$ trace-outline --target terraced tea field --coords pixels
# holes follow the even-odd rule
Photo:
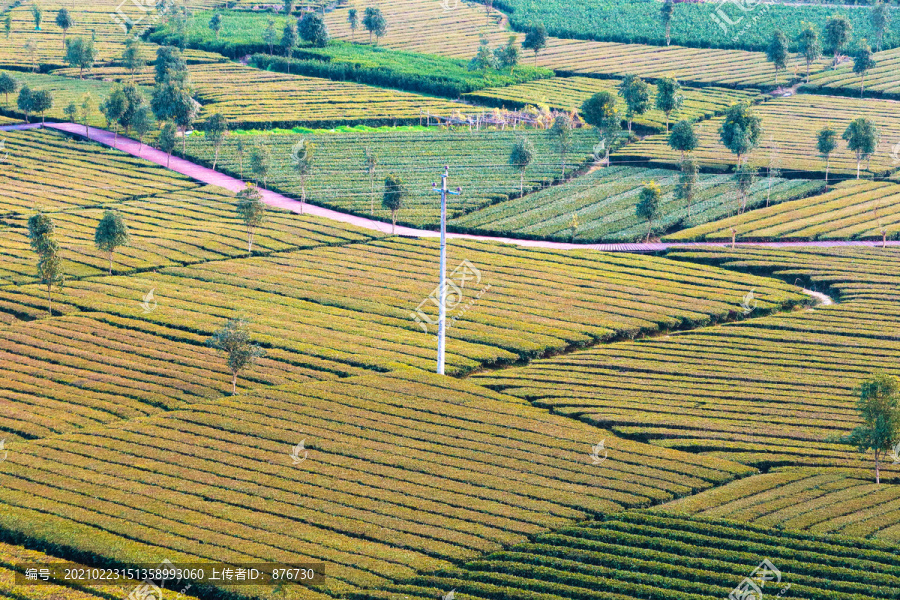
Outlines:
[[[873,56],[876,65],[866,72],[864,89],[866,96],[883,97],[896,99],[900,90],[900,85],[895,76],[900,60],[900,48],[876,52]],[[801,88],[820,93],[838,93],[859,96],[861,79],[858,74],[853,73],[852,61],[843,64],[835,69],[831,69],[820,72],[811,77],[809,84]]]
[[[830,192],[753,211],[672,234],[667,236],[667,240],[730,240],[734,228],[738,239],[749,240],[873,239],[894,238],[898,236],[900,191],[900,185],[886,182],[858,181],[853,180],[838,184]]]
[[[616,93],[621,80],[597,79],[586,77],[566,77],[541,80],[504,87],[490,88],[465,95],[475,102],[491,105],[500,105],[507,108],[519,108],[527,105],[542,106],[571,111],[580,111],[582,105],[590,96],[602,91]],[[754,91],[711,87],[703,88],[685,87],[681,92],[684,98],[684,106],[670,115],[670,124],[682,119],[697,120],[709,118],[724,111],[729,105],[743,100],[752,101],[760,96]],[[636,125],[664,131],[666,121],[665,114],[658,110],[654,109],[634,119]],[[657,96],[656,86],[650,85],[651,100]]]
[[[797,95],[792,97],[768,101],[757,108],[756,112],[762,119],[761,146],[749,154],[750,165],[766,166],[774,156],[784,172],[824,174],[825,164],[816,149],[816,134],[826,126],[832,126],[837,131],[838,145],[830,160],[830,172],[845,177],[855,176],[857,164],[855,155],[840,138],[849,123],[856,118],[867,117],[877,125],[881,141],[871,159],[862,161],[862,170],[865,176],[884,175],[898,168],[892,156],[892,140],[900,138],[900,124],[895,118],[897,107],[896,102],[884,100],[865,100],[813,95]],[[693,153],[703,165],[718,168],[731,168],[737,159],[720,143],[719,130],[723,117],[702,123],[699,129],[700,146]],[[675,164],[680,158],[680,154],[670,149],[664,135],[658,135],[629,146],[618,153],[620,160],[646,159],[655,164]],[[774,143],[777,153],[770,148]]]
[[[3,528],[56,547],[77,547],[107,560],[121,561],[133,556],[165,556],[174,562],[211,561],[252,561],[323,562],[328,578],[315,592],[295,585],[283,590],[287,598],[324,598],[451,566],[451,561],[469,560],[548,530],[603,512],[674,498],[746,475],[749,469],[729,462],[647,447],[493,393],[471,384],[410,370],[393,373],[267,390],[263,393],[195,405],[186,410],[75,434],[9,445],[9,458],[0,465],[0,498],[6,506],[0,517]],[[589,455],[599,436],[607,437],[610,455],[600,476]]]
[[[780,531],[731,521],[671,516],[654,512],[626,511],[536,536],[534,540],[433,575],[423,575],[353,597],[368,600],[392,598],[434,598],[453,590],[463,598],[492,600],[502,593],[505,597],[555,599],[598,598],[616,600],[629,598],[668,599],[724,598],[736,590],[765,590],[765,594],[790,599],[825,599],[838,597],[858,600],[895,597],[895,582],[898,575],[895,546],[846,538]]]
[[[676,514],[690,514],[707,518],[724,519],[768,527],[775,527],[821,535],[826,534],[871,538],[894,542],[900,539],[900,490],[895,486],[880,486],[869,480],[856,479],[839,470],[808,469],[788,469],[754,476],[663,505],[659,509]]]
[[[689,210],[687,203],[676,199],[674,194],[678,171],[619,166],[598,170],[562,185],[545,189],[520,198],[482,208],[450,221],[456,230],[484,233],[510,233],[519,236],[569,241],[573,239],[572,219],[577,214],[578,224],[574,239],[579,242],[622,241],[642,241],[646,235],[647,223],[636,216],[635,210],[644,182],[654,181],[662,187],[661,216],[654,224],[654,233],[681,229],[709,221],[719,227],[720,219],[735,213],[740,205],[734,177],[730,175],[700,175],[697,196]],[[801,179],[761,178],[753,185],[747,204],[749,209],[782,202],[815,193],[823,188],[822,182]],[[754,215],[760,211],[752,210],[745,215]],[[675,234],[674,239],[683,238]]]
[[[73,102],[80,107],[85,95],[89,94],[93,101],[94,108],[89,117],[88,122],[91,126],[102,127],[106,125],[103,115],[96,109],[109,94],[113,86],[112,83],[87,79],[74,81],[69,78],[65,78],[49,75],[7,71],[6,73],[15,79],[19,90],[23,85],[27,85],[34,91],[42,90],[51,92],[53,99],[53,107],[43,115],[49,120],[69,121],[64,111],[66,107]],[[2,110],[9,114],[17,117],[16,121],[24,121],[25,115],[16,105],[17,94],[12,94],[7,105],[4,97],[0,97]],[[41,115],[31,113],[30,118],[31,122],[37,122],[41,120]],[[149,99],[150,89],[144,89],[145,96]]]
[[[329,134],[304,136],[317,145],[316,158],[306,185],[307,197],[312,203],[355,214],[374,217],[390,222],[391,212],[381,206],[385,176],[390,173],[400,174],[409,194],[397,216],[399,223],[434,227],[440,219],[440,197],[432,191],[432,183],[438,180],[445,165],[452,165],[450,184],[454,188],[461,185],[464,194],[448,199],[448,215],[456,217],[496,201],[505,200],[519,192],[520,172],[509,165],[508,158],[518,136],[522,135],[532,140],[536,157],[525,173],[525,190],[529,191],[551,182],[561,174],[560,163],[549,132],[541,130],[504,131],[448,131],[437,129],[429,132],[398,132],[355,134]],[[297,198],[301,196],[299,182],[290,168],[290,147],[300,139],[299,135],[245,136],[244,177],[251,178],[247,160],[250,148],[256,143],[268,145],[273,156],[269,187]],[[568,157],[570,173],[587,159],[597,141],[592,131],[580,130],[574,133],[574,146]],[[222,147],[219,163],[221,169],[235,176],[241,175],[241,158],[236,152],[239,136],[229,136]],[[212,164],[213,147],[202,139],[197,142],[191,141],[188,152],[200,161]],[[377,156],[378,163],[372,180],[366,170],[365,153],[366,147]]]

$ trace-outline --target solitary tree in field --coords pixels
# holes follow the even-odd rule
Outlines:
[[[74,21],[66,8],[61,8],[58,12],[55,19],[56,25],[63,30],[62,44],[65,46],[66,36],[68,29],[74,25]]]
[[[7,40],[10,37],[12,28],[12,16],[9,12],[4,19],[4,29]]]
[[[374,200],[375,196],[374,183],[374,179],[378,162],[378,155],[367,146],[364,151],[364,158],[366,170],[370,180],[370,214],[374,215]]]
[[[302,18],[299,23],[299,36],[306,42],[318,47],[323,47],[327,46],[329,38],[328,30],[323,18],[318,13],[308,12]]]
[[[875,152],[879,138],[879,134],[876,126],[874,122],[866,118],[857,118],[849,124],[842,136],[842,138],[848,143],[848,148],[856,154],[857,162],[857,174],[856,178],[860,179],[860,170],[861,160],[868,157]]]
[[[45,122],[45,113],[53,107],[53,97],[50,91],[46,90],[33,91],[32,98],[32,110],[37,113],[40,113],[42,124]]]
[[[270,18],[263,34],[263,41],[268,45],[270,57],[274,52],[274,46],[277,40],[277,32],[274,19]]]
[[[171,155],[175,148],[177,140],[176,135],[176,126],[170,122],[166,122],[162,129],[158,138],[159,149],[167,154],[167,161],[166,166],[168,169],[169,166]]]
[[[270,148],[266,145],[256,144],[251,150],[249,159],[250,163],[250,169],[255,177],[257,187],[261,180],[265,189],[267,183],[267,179],[271,170],[272,157]]]
[[[236,207],[237,212],[246,227],[248,236],[248,254],[252,254],[252,248],[255,235],[255,230],[264,222],[266,211],[266,206],[263,201],[261,192],[255,184],[248,183],[244,189],[237,194],[238,200]]]
[[[29,218],[28,225],[28,235],[31,246],[38,256],[37,274],[40,282],[47,286],[48,308],[48,314],[52,317],[52,293],[54,286],[61,287],[65,279],[59,254],[59,246],[55,239],[54,231],[55,227],[51,219],[44,214],[37,214]]]
[[[77,123],[78,119],[78,107],[74,101],[72,101],[65,107],[63,111],[66,117],[69,122]]]
[[[836,131],[829,125],[820,130],[817,135],[817,151],[822,156],[825,161],[825,191],[828,192],[828,179],[830,155],[837,147],[837,138]]]
[[[351,30],[351,41],[355,41],[355,33],[359,26],[359,21],[358,12],[356,8],[351,8],[348,12],[348,20]]]
[[[29,243],[34,251],[38,254],[44,253],[53,238],[55,234],[55,225],[50,217],[41,213],[39,213],[29,218],[27,223]]]
[[[735,176],[740,204],[738,211],[739,215],[745,211],[748,197],[757,175],[757,169],[744,164],[739,164],[735,169]]]
[[[779,70],[784,70],[787,66],[787,61],[789,56],[788,49],[788,40],[784,33],[780,30],[775,30],[772,38],[766,50],[766,54],[767,60],[773,64],[775,72],[775,85],[778,86],[778,76]]]
[[[303,215],[303,209],[306,197],[306,183],[311,173],[315,151],[315,145],[304,138],[302,138],[292,146],[290,157],[291,165],[300,182],[301,190],[301,205],[300,214]]]
[[[222,17],[221,13],[217,12],[213,14],[213,15],[208,25],[209,27],[214,33],[217,40],[219,39],[220,34],[222,27]]]
[[[178,86],[185,84],[187,77],[187,65],[179,49],[172,46],[162,46],[157,49],[156,58],[154,62],[155,78],[156,84],[172,84]]]
[[[650,107],[649,85],[640,78],[632,75],[626,75],[620,84],[618,90],[618,95],[624,99],[626,106],[626,115],[629,134],[632,130],[632,122],[635,116],[639,116],[645,113]]]
[[[809,23],[804,23],[804,27],[797,39],[797,43],[800,53],[804,57],[806,64],[806,83],[809,83],[810,72],[812,63],[821,57],[822,50],[817,31],[813,25]]]
[[[748,103],[743,102],[732,105],[727,109],[724,121],[719,129],[720,139],[724,146],[737,156],[736,165],[740,165],[744,156],[758,146],[761,133],[761,118],[753,111]]]
[[[145,66],[147,62],[143,54],[143,50],[141,40],[136,37],[130,37],[126,43],[125,49],[122,55],[122,64],[130,73],[133,82],[136,72]]]
[[[227,355],[227,365],[233,376],[232,381],[233,387],[232,394],[236,396],[236,386],[238,374],[243,370],[265,354],[264,350],[252,342],[249,322],[243,319],[229,319],[222,329],[215,332],[208,342],[209,346],[223,352]]]
[[[204,127],[204,131],[209,142],[213,144],[215,153],[213,167],[215,171],[221,146],[228,129],[227,119],[220,113],[214,113],[207,119]]]
[[[877,51],[881,51],[885,32],[890,24],[891,18],[891,10],[885,2],[879,0],[874,3],[870,13],[870,24],[875,35]]]
[[[671,113],[678,110],[682,107],[684,100],[684,96],[680,93],[681,87],[677,79],[670,77],[664,77],[657,82],[657,92],[655,102],[655,107],[666,115],[666,133],[669,133],[669,121]]]
[[[26,83],[20,90],[17,99],[17,108],[24,113],[26,122],[29,123],[29,116],[33,109],[34,104],[33,101],[33,97],[34,93]]]
[[[535,155],[535,150],[531,140],[523,136],[518,136],[511,151],[509,158],[509,164],[520,172],[520,195],[524,194],[524,176],[529,165],[534,161]]]
[[[287,66],[288,74],[290,71],[290,61],[293,57],[294,51],[299,41],[299,37],[296,24],[292,21],[288,21],[284,27],[281,41],[281,45],[288,60]]]
[[[37,71],[36,55],[38,47],[37,43],[34,39],[30,39],[25,43],[23,47],[25,51],[29,56],[31,65],[32,72]]]
[[[139,156],[142,156],[143,140],[147,133],[154,129],[155,123],[151,109],[146,103],[141,103],[136,109],[133,117],[132,126],[139,139]]]
[[[95,232],[95,244],[98,249],[107,253],[109,265],[109,274],[112,275],[112,264],[113,254],[116,249],[124,245],[127,245],[129,241],[129,234],[128,229],[122,217],[117,211],[107,210],[98,225]]]
[[[615,137],[621,127],[621,118],[616,103],[616,97],[609,92],[597,92],[582,104],[581,110],[582,118],[597,130],[600,141],[604,144],[605,156],[605,163],[609,165],[609,154]]]
[[[172,100],[172,119],[177,126],[181,129],[182,135],[182,155],[186,154],[186,147],[187,131],[192,128],[194,122],[199,115],[202,106],[193,98],[188,90],[184,88],[180,88],[177,94],[173,95]]]
[[[35,25],[35,30],[41,30],[41,26],[42,22],[43,12],[40,6],[36,2],[32,5],[31,10],[32,14]]]
[[[403,207],[404,199],[408,196],[408,192],[401,177],[395,174],[388,174],[385,179],[385,186],[382,201],[382,206],[386,209],[391,211],[392,225],[392,235],[395,233],[397,212]]]
[[[556,116],[553,125],[550,130],[550,135],[561,161],[561,180],[565,178],[566,159],[567,155],[571,150],[574,144],[573,135],[574,131],[572,119],[568,114],[563,113]]]
[[[524,49],[533,51],[535,59],[535,65],[537,65],[537,60],[539,52],[545,48],[548,40],[548,34],[543,24],[538,24],[538,25],[531,27],[528,31],[522,45]]]
[[[861,79],[860,88],[860,96],[862,97],[864,93],[864,81],[866,72],[876,66],[876,62],[873,58],[871,49],[865,39],[862,39],[854,55],[854,64],[853,69],[854,73],[860,75]]]
[[[696,195],[696,191],[699,180],[699,173],[697,163],[693,157],[689,156],[680,160],[680,168],[681,168],[675,190],[675,198],[686,203],[688,207],[688,219],[692,218],[692,205]]]
[[[0,93],[4,94],[5,98],[5,103],[8,107],[9,101],[8,95],[16,92],[18,88],[18,82],[11,76],[8,73],[4,72],[0,76]]]
[[[381,37],[386,33],[387,23],[380,9],[375,7],[366,7],[363,19],[363,27],[368,31],[370,36],[369,41],[371,44],[373,33],[376,38],[376,47]]]
[[[767,179],[766,208],[770,205],[771,191],[774,179],[780,177],[782,173],[781,168],[782,164],[780,150],[777,142],[771,135],[765,146],[767,153],[766,173]]]
[[[484,0],[484,7],[486,18],[486,24],[490,24],[490,17],[493,7],[493,0]]]
[[[827,47],[833,54],[833,65],[837,65],[839,55],[841,51],[851,38],[852,26],[849,20],[844,15],[834,15],[827,19],[824,31],[825,41]]]
[[[692,152],[698,146],[698,139],[692,122],[688,120],[682,120],[674,125],[668,139],[668,143],[671,148],[681,153],[681,160],[684,160],[686,152]]]
[[[662,196],[662,192],[660,187],[656,182],[651,180],[650,182],[644,182],[640,195],[640,199],[636,207],[636,215],[640,218],[644,219],[648,221],[648,229],[645,243],[649,242],[652,231],[653,221],[658,217],[660,210],[660,203]]]
[[[664,1],[660,9],[660,19],[664,27],[665,31],[666,46],[670,45],[671,38],[670,34],[671,30],[671,23],[674,12],[674,4],[673,0],[664,0]]]
[[[121,86],[116,86],[107,98],[100,106],[100,110],[109,125],[115,126],[114,145],[117,141],[117,136],[120,118],[124,115],[127,108],[128,100]]]
[[[243,162],[244,156],[246,149],[246,145],[244,140],[242,137],[238,137],[235,147],[235,151],[238,156],[239,160],[239,170],[241,180],[243,180]]]
[[[79,106],[79,116],[85,128],[85,136],[88,137],[89,133],[89,121],[93,114],[94,106],[94,100],[89,92],[83,95],[81,99],[81,103]]]
[[[84,69],[91,70],[96,60],[97,54],[93,41],[81,37],[77,37],[71,40],[67,40],[66,45],[65,61],[70,67],[79,69],[79,78],[83,80],[83,75]]]
[[[894,444],[900,442],[900,384],[895,377],[885,374],[878,374],[866,381],[857,390],[860,396],[857,404],[857,409],[864,423],[856,428],[842,441],[855,445],[860,452],[874,451],[876,483],[880,484],[881,460],[894,449]]]

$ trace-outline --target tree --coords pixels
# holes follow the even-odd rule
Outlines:
[[[217,163],[221,145],[228,130],[228,125],[226,117],[220,113],[214,113],[205,121],[204,131],[207,138],[214,146],[215,152],[213,170],[215,170]]]
[[[263,187],[266,187],[267,182],[267,178],[271,169],[271,151],[268,146],[257,143],[251,150],[249,159],[251,172],[255,175],[256,185],[258,185],[261,179],[263,183]]]
[[[374,185],[374,180],[377,164],[378,166],[378,157],[376,153],[370,150],[370,148],[366,147],[364,153],[364,158],[367,172],[370,179],[370,214],[374,215],[374,200],[375,196]]]
[[[31,247],[38,255],[37,275],[40,282],[47,286],[48,306],[48,314],[52,317],[52,291],[54,286],[61,287],[65,279],[59,254],[59,246],[55,239],[54,231],[55,227],[51,219],[45,215],[39,213],[29,218],[28,225],[28,234]]]
[[[822,51],[818,33],[812,24],[806,22],[803,29],[797,39],[797,44],[800,52],[806,62],[806,83],[809,83],[810,71],[813,62],[820,58]]]
[[[24,112],[26,123],[29,123],[29,115],[33,109],[33,96],[34,94],[29,86],[25,83],[20,90],[17,99],[17,105],[18,109]]]
[[[565,178],[566,156],[571,150],[574,144],[573,133],[574,128],[571,117],[567,114],[560,114],[555,117],[553,125],[550,130],[550,134],[561,161],[561,180]]]
[[[155,124],[152,112],[148,105],[145,103],[138,106],[134,114],[132,125],[139,139],[139,157],[142,153],[143,139],[147,133],[153,129]]]
[[[860,170],[861,160],[868,157],[875,152],[879,138],[879,134],[876,126],[874,122],[866,118],[857,118],[849,124],[842,136],[842,137],[848,144],[848,148],[856,154],[857,162],[857,174],[856,178],[860,179]]]
[[[669,146],[673,149],[681,152],[681,160],[683,161],[685,157],[685,153],[693,151],[698,146],[698,139],[692,122],[688,120],[682,120],[674,125],[668,139]]]
[[[66,8],[61,8],[58,12],[55,19],[55,24],[63,30],[62,44],[65,46],[66,36],[68,29],[74,25],[74,21]]]
[[[865,39],[862,39],[854,55],[854,61],[853,72],[861,76],[860,91],[861,98],[864,93],[864,81],[866,72],[870,69],[876,67],[876,62],[873,58],[871,49]]]
[[[55,235],[55,225],[51,218],[41,213],[39,213],[30,217],[27,223],[29,243],[34,251],[39,254],[44,253]]]
[[[274,19],[270,18],[263,34],[263,41],[269,46],[269,55],[273,55],[274,51],[274,46],[277,40],[277,32]]]
[[[771,191],[773,183],[773,179],[781,176],[781,158],[778,144],[774,138],[771,136],[765,146],[767,150],[768,159],[766,166],[767,189],[766,198],[766,207],[770,206]]]
[[[885,2],[881,1],[876,1],[873,6],[870,13],[870,23],[876,39],[876,47],[877,51],[881,51],[885,32],[890,24],[891,18],[891,10]]]
[[[825,191],[828,192],[828,181],[829,161],[831,153],[837,148],[837,141],[836,132],[831,126],[827,126],[818,132],[817,137],[817,149],[819,153],[825,160]]]
[[[368,31],[370,36],[369,41],[371,43],[373,33],[376,38],[376,47],[381,37],[386,33],[387,23],[380,9],[375,7],[366,7],[362,23],[364,28]]]
[[[626,114],[629,134],[632,130],[632,122],[634,117],[644,114],[650,107],[649,86],[641,78],[631,75],[626,75],[621,82],[618,89],[618,95],[624,99],[626,106]]]
[[[743,102],[730,106],[726,111],[725,118],[719,130],[720,139],[724,146],[737,156],[737,165],[741,163],[743,155],[751,151],[758,146],[761,133],[761,119],[751,108],[749,103]]]
[[[229,319],[221,329],[215,332],[208,342],[208,346],[223,352],[227,355],[227,365],[233,376],[232,381],[233,386],[232,395],[236,395],[236,386],[238,374],[245,368],[266,354],[263,349],[252,343],[248,321],[241,319]]]
[[[548,40],[548,34],[543,24],[538,24],[538,25],[531,27],[528,31],[522,45],[524,49],[530,50],[534,52],[535,61],[535,65],[537,65],[537,58],[540,51],[545,48]]]
[[[114,125],[115,129],[114,146],[117,141],[117,137],[119,122],[127,109],[128,100],[122,87],[117,85],[112,91],[105,101],[101,103],[100,110],[109,125]]]
[[[493,8],[493,0],[484,0],[484,8],[486,16],[486,24],[489,24],[490,20],[490,16]]]
[[[844,15],[834,15],[827,19],[824,31],[826,45],[833,54],[833,65],[837,65],[839,55],[843,47],[847,44],[850,39],[852,28],[850,21]]]
[[[666,115],[666,133],[669,133],[669,124],[670,114],[674,111],[678,110],[682,107],[684,100],[684,96],[680,93],[681,87],[677,79],[670,77],[664,77],[657,82],[657,92],[655,102],[655,107]]]
[[[32,4],[31,10],[33,18],[35,25],[35,30],[41,30],[43,12],[39,5],[36,2]]]
[[[219,38],[222,27],[222,16],[220,12],[215,12],[209,22],[208,26],[215,34],[217,41]]]
[[[886,374],[880,373],[862,383],[856,390],[859,395],[857,409],[864,423],[856,428],[842,441],[855,445],[860,452],[874,450],[876,483],[880,485],[880,461],[900,438],[900,384],[896,378]]]
[[[79,110],[74,100],[67,105],[63,111],[68,121],[77,123],[78,114]]]
[[[408,196],[408,192],[400,176],[393,174],[388,174],[385,179],[385,186],[382,201],[382,206],[386,209],[391,211],[392,223],[392,236],[395,232],[396,224],[396,216],[398,212],[403,206],[403,200]]]
[[[350,25],[351,31],[351,41],[355,41],[355,33],[359,26],[359,19],[357,9],[351,8],[348,12],[348,21]]]
[[[509,37],[506,45],[498,47],[494,51],[495,62],[498,69],[502,69],[509,68],[512,76],[514,68],[518,65],[520,58],[520,48],[514,35]]]
[[[30,58],[32,72],[37,71],[36,54],[38,48],[37,43],[34,39],[30,39],[23,45],[24,49],[28,54]]]
[[[283,7],[285,15],[290,16],[294,13],[295,5],[296,4],[295,0],[285,0]]]
[[[117,119],[118,124],[127,132],[134,125],[135,117],[139,107],[146,105],[146,101],[140,89],[133,83],[129,82],[120,87],[125,97],[124,109]]]
[[[112,210],[107,210],[98,224],[95,233],[95,245],[99,250],[107,253],[109,264],[109,274],[113,275],[112,266],[113,252],[118,248],[129,243],[129,234],[128,229],[120,213]]]
[[[640,218],[648,220],[648,229],[645,243],[649,242],[652,231],[652,225],[654,220],[658,217],[660,209],[660,203],[662,196],[662,192],[660,187],[655,181],[651,180],[650,182],[644,182],[640,195],[640,199],[636,207],[636,215]]]
[[[5,103],[7,106],[9,102],[8,95],[14,93],[18,90],[18,82],[11,76],[8,73],[4,72],[0,75],[0,93],[4,94],[5,98]]]
[[[482,36],[480,40],[480,45],[475,57],[471,60],[468,66],[468,71],[479,71],[486,72],[487,70],[497,68],[496,56],[491,51],[489,47],[489,41],[486,36]]]
[[[744,164],[740,164],[735,167],[735,178],[741,202],[739,213],[743,213],[745,210],[748,196],[757,175],[757,170]]]
[[[191,96],[188,90],[181,88],[174,98],[172,117],[176,125],[181,129],[182,135],[182,155],[186,154],[186,147],[187,131],[192,127],[193,123],[199,115],[202,106]]]
[[[597,92],[582,104],[581,111],[582,117],[586,123],[597,129],[598,136],[605,147],[605,162],[609,165],[609,156],[614,137],[618,132],[621,126],[621,121],[617,107],[615,96],[609,92]]]
[[[317,47],[323,47],[327,46],[329,38],[328,30],[323,18],[317,13],[311,12],[307,12],[302,18],[299,23],[299,35],[305,41]]]
[[[85,136],[89,137],[89,121],[94,109],[94,101],[89,91],[82,96],[80,107],[80,116],[85,127]]]
[[[697,164],[693,157],[689,156],[684,158],[680,161],[680,174],[675,189],[675,198],[686,203],[688,207],[688,219],[692,218],[692,205],[696,195],[697,186],[699,182],[699,172]]]
[[[248,237],[248,254],[252,254],[252,248],[255,235],[255,231],[263,222],[265,218],[266,206],[262,199],[262,194],[256,185],[248,183],[243,190],[237,194],[238,201],[236,208],[238,214],[246,226]]]
[[[66,41],[66,50],[64,58],[65,62],[72,68],[79,68],[79,78],[83,80],[83,72],[85,68],[92,69],[97,56],[96,50],[93,41],[85,39],[81,37]]]
[[[768,61],[773,63],[775,71],[775,85],[778,86],[778,74],[779,70],[786,69],[789,55],[788,50],[788,41],[786,36],[780,29],[776,29],[770,42],[766,49],[766,56]]]
[[[285,55],[290,61],[293,57],[294,51],[299,41],[299,36],[297,30],[296,23],[292,21],[285,22],[281,42],[281,47],[283,48]],[[287,67],[289,73],[290,71],[290,63],[288,62]]]
[[[6,39],[9,39],[12,29],[12,16],[9,12],[4,19],[4,27]]]
[[[313,161],[315,153],[315,144],[308,142],[305,138],[301,138],[298,142],[293,145],[290,156],[291,164],[294,171],[300,180],[301,192],[301,207],[300,214],[303,215],[303,209],[306,197],[306,182],[311,173]]]
[[[159,149],[167,154],[167,161],[166,166],[168,169],[171,156],[176,144],[176,126],[170,122],[166,122],[162,129],[158,138]]]
[[[42,125],[44,122],[45,113],[53,107],[53,97],[50,91],[44,90],[38,90],[33,92],[32,97],[32,111],[41,114]]]
[[[524,195],[524,177],[528,167],[534,160],[536,155],[534,147],[531,141],[527,137],[519,136],[516,140],[511,151],[509,158],[509,165],[518,170],[520,174],[520,195]]]
[[[671,23],[674,12],[674,4],[673,0],[664,0],[664,1],[660,10],[660,19],[665,29],[666,46],[670,46],[670,39]]]
[[[156,58],[154,62],[155,76],[155,80],[156,84],[182,84],[186,81],[187,73],[187,67],[180,50],[172,46],[162,46],[157,49]]]
[[[243,161],[246,148],[244,139],[238,136],[237,142],[235,147],[235,151],[238,156],[239,160],[239,170],[241,180],[243,180]]]
[[[142,48],[142,44],[139,38],[135,37],[130,37],[127,41],[122,57],[123,66],[131,72],[131,79],[133,82],[136,72],[146,65],[146,60],[143,55]]]

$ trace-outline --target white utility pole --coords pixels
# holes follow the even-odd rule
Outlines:
[[[446,206],[447,194],[460,195],[462,191],[459,187],[454,191],[448,191],[447,184],[449,173],[449,166],[445,166],[445,170],[441,177],[442,183],[440,190],[433,182],[433,191],[440,192],[441,196],[441,221],[440,254],[440,281],[439,285],[440,295],[438,335],[437,373],[443,375],[445,364],[446,311],[446,299],[447,293],[446,270]]]

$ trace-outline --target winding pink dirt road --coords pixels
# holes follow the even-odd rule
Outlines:
[[[675,248],[688,249],[694,247],[723,247],[730,246],[728,242],[585,244],[578,244],[454,233],[448,233],[448,239],[462,239],[513,244],[518,246],[564,250],[587,249],[602,251],[637,252],[657,252]],[[371,230],[390,234],[391,224],[308,204],[301,205],[299,201],[269,190],[262,190],[263,199],[268,205],[294,212],[317,216]],[[141,147],[138,141],[119,135],[117,139],[113,132],[97,128],[89,127],[88,139],[163,166],[167,165],[167,154],[145,144]],[[168,168],[198,181],[237,192],[245,187],[245,182],[181,158],[172,155]],[[766,243],[738,242],[738,246],[773,247],[780,248],[805,247],[842,247],[855,246],[874,247],[883,245],[881,241],[812,241],[808,242],[772,242]],[[6,126],[0,126],[0,131],[22,130],[44,127],[86,137],[84,126],[72,123],[48,123],[44,125],[38,123]],[[395,229],[397,235],[428,238],[438,237],[440,232],[399,226]],[[900,241],[888,241],[887,246],[900,246]]]

